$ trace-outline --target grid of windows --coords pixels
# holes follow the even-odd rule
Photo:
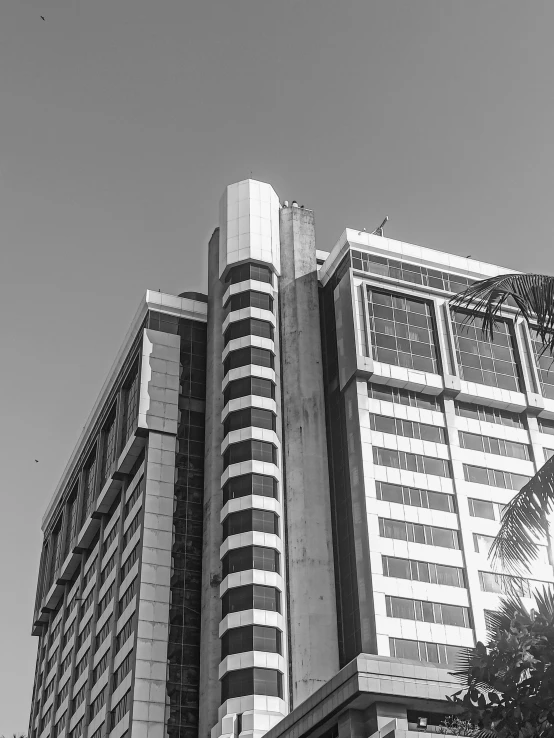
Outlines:
[[[108,688],[104,687],[91,703],[90,708],[90,720],[94,719],[94,718],[105,704],[106,700],[107,689]]]
[[[392,449],[387,449],[373,446],[373,464],[389,467],[444,477],[451,477],[452,475],[450,464],[448,460],[425,456]]]
[[[255,495],[277,499],[278,495],[278,482],[272,477],[259,474],[248,474],[230,478],[225,485],[223,489],[223,505],[232,499],[236,499],[251,495]]]
[[[231,381],[227,385],[224,391],[224,404],[226,405],[230,400],[252,395],[275,399],[275,385],[271,380],[258,377],[247,377]]]
[[[460,444],[462,448],[498,455],[517,458],[523,460],[530,460],[531,457],[529,445],[517,442],[463,431],[459,431]]]
[[[377,498],[384,501],[431,509],[447,512],[456,512],[456,504],[454,496],[450,494],[378,481],[376,481],[376,488]]]
[[[554,372],[553,359],[549,352],[544,350],[544,345],[535,329],[530,328],[531,339],[542,393],[546,398],[554,399]]]
[[[258,625],[250,625],[231,629],[226,631],[222,638],[222,658],[232,654],[241,653],[249,651],[258,651],[282,654],[281,631],[274,627]]]
[[[139,394],[139,370],[137,364],[133,369],[124,387],[123,425],[123,430],[122,437],[123,445],[127,442],[134,428],[135,423],[138,416]]]
[[[446,440],[445,430],[443,427],[387,416],[374,414],[370,414],[370,426],[372,430],[390,434],[403,436],[428,441],[445,444]]]
[[[239,368],[243,366],[252,365],[262,366],[274,369],[275,364],[274,355],[270,350],[252,346],[250,346],[230,352],[224,362],[224,373],[226,374],[232,369]]]
[[[467,464],[463,464],[464,474],[465,480],[469,482],[486,485],[518,491],[530,480],[529,476],[481,467]]]
[[[271,511],[256,509],[246,509],[231,513],[226,517],[223,523],[223,540],[227,539],[230,535],[235,535],[250,531],[258,531],[266,533],[279,535],[279,520],[277,514]]]
[[[249,290],[232,295],[228,300],[224,307],[224,314],[226,315],[230,312],[239,310],[245,308],[252,307],[273,312],[273,297],[264,292]]]
[[[276,550],[268,547],[258,546],[248,546],[230,550],[224,557],[222,562],[223,578],[232,573],[254,569],[279,573],[280,556]]]
[[[451,586],[466,588],[465,578],[463,569],[459,567],[387,556],[382,556],[384,576]]]
[[[351,249],[352,268],[373,274],[377,274],[445,291],[457,293],[465,289],[475,281],[460,275],[432,269],[422,266],[399,261]]]
[[[226,674],[221,681],[222,703],[228,699],[256,694],[282,698],[283,694],[282,677],[281,673],[273,669],[259,668],[258,667],[234,670]]]
[[[223,456],[224,460],[224,469],[231,465],[250,460],[255,460],[268,463],[277,464],[277,448],[272,444],[267,442],[251,439],[253,440],[243,441],[229,445],[225,451]]]
[[[225,281],[227,283],[234,284],[249,280],[253,280],[272,284],[272,272],[268,267],[252,263],[244,263],[230,269],[226,276]]]
[[[439,367],[436,338],[430,304],[423,301],[368,289],[368,307],[373,358],[378,361],[427,372],[438,373]]]
[[[124,519],[126,519],[129,514],[134,507],[137,501],[142,495],[145,489],[145,480],[142,476],[138,483],[135,487],[131,495],[125,504],[124,509]]]
[[[101,482],[101,487],[113,471],[117,458],[116,435],[117,430],[115,409],[114,409],[103,432],[103,444],[104,442]]]
[[[382,537],[435,546],[454,549],[459,549],[460,547],[458,531],[446,528],[383,518],[379,518],[379,530]]]
[[[110,731],[121,721],[128,711],[130,706],[130,690],[122,698],[111,712],[110,715]]]
[[[222,599],[222,614],[224,618],[228,613],[253,609],[268,610],[277,612],[281,612],[280,601],[280,591],[274,587],[262,585],[246,585],[227,590]]]
[[[120,599],[118,605],[118,617],[121,615],[133,599],[136,593],[137,583],[136,577]]]
[[[86,520],[91,510],[94,503],[94,490],[96,474],[96,458],[94,457],[88,464],[84,472],[83,510],[83,514],[82,518],[83,522]]]
[[[246,408],[229,413],[224,422],[224,435],[228,435],[232,431],[250,427],[256,427],[265,429],[275,431],[276,427],[276,417],[271,411],[258,408]]]
[[[391,657],[400,658],[453,666],[457,665],[458,659],[464,649],[460,646],[396,638],[390,637],[389,642]]]
[[[123,660],[116,670],[114,671],[113,678],[113,691],[120,685],[131,669],[133,655],[131,651]]]
[[[462,379],[490,386],[513,391],[520,391],[520,379],[514,351],[514,345],[510,322],[499,319],[495,324],[493,340],[482,332],[482,319],[476,318],[468,322],[468,314],[461,311],[452,311],[452,320],[458,365]]]
[[[112,626],[113,620],[113,615],[111,615],[97,633],[95,639],[95,650],[97,651],[104,641],[111,633]]]
[[[455,413],[460,416],[485,422],[498,424],[510,427],[524,428],[523,418],[522,414],[501,409],[468,403],[455,401]]]
[[[252,335],[273,340],[274,336],[274,330],[273,326],[270,322],[254,318],[249,318],[230,323],[224,334],[224,344],[226,345],[232,340]]]
[[[498,503],[494,503],[490,501],[472,498],[468,498],[468,503],[470,515],[473,517],[477,517],[487,519],[500,521],[501,517],[505,505]]]
[[[424,622],[470,628],[471,622],[469,609],[463,606],[417,600],[386,595],[386,602],[387,616]]]
[[[442,411],[442,406],[440,398],[435,396],[423,393],[390,386],[372,383],[368,383],[368,396],[372,399],[410,406],[433,411]]]

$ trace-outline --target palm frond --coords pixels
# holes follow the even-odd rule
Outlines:
[[[462,292],[451,298],[450,303],[453,307],[465,308],[473,315],[477,314],[483,319],[482,328],[483,332],[493,338],[495,325],[501,317],[502,307],[508,302],[516,307],[518,316],[522,316],[528,324],[533,324],[543,344],[543,351],[554,355],[554,277],[537,274],[506,274],[478,281]]]
[[[549,586],[543,585],[543,591],[536,590],[534,594],[534,598],[537,606],[537,610],[542,617],[551,622],[554,620],[554,589],[550,584]]]
[[[548,536],[548,515],[554,508],[554,457],[548,460],[534,477],[517,493],[504,510],[501,520],[500,530],[488,553],[494,566],[497,562],[504,571],[508,571],[518,575],[529,571],[539,552],[538,536]]]

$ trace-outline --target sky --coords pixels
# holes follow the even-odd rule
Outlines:
[[[554,2],[533,0],[251,0],[2,0],[0,7],[0,295],[2,322],[0,457],[4,477],[0,490],[0,735],[27,729],[37,641],[30,634],[41,537],[41,517],[143,294],[147,288],[173,293],[206,289],[207,240],[217,223],[219,198],[227,184],[250,177],[271,183],[281,199],[296,200],[315,211],[318,247],[328,251],[346,227],[372,230],[388,215],[386,236],[527,271],[554,273],[552,228],[554,97],[552,93]]]

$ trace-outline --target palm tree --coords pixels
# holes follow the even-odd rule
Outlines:
[[[516,310],[516,317],[521,316],[534,331],[543,343],[542,353],[554,357],[554,277],[536,274],[508,274],[501,275],[476,282],[467,289],[451,298],[450,305],[467,310],[468,320],[482,319],[482,332],[492,339],[504,305],[508,305]],[[493,563],[498,562],[504,570],[520,574],[525,569],[529,570],[539,551],[538,539],[542,536],[549,538],[548,516],[554,508],[554,455],[542,467],[538,472],[514,497],[504,510],[499,531],[490,553]]]

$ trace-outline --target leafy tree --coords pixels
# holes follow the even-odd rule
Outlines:
[[[554,738],[554,593],[545,588],[542,593],[534,593],[538,610],[528,613],[521,601],[510,597],[503,602],[498,613],[491,613],[488,618],[489,640],[487,647],[479,642],[475,649],[466,649],[460,660],[460,670],[454,673],[465,687],[448,699],[463,708],[463,717],[481,729],[479,735],[485,738]]]

